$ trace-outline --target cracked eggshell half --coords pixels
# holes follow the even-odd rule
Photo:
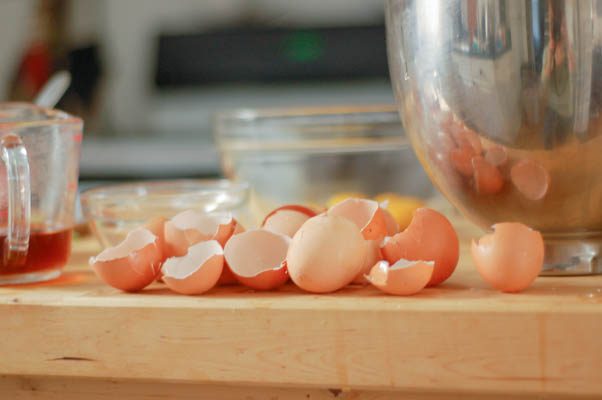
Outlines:
[[[332,206],[327,212],[327,215],[343,217],[353,222],[360,229],[363,236],[366,240],[381,240],[385,237],[387,230],[385,218],[378,202],[372,200],[353,198],[349,198]]]
[[[471,251],[472,257],[476,267],[483,280],[496,289],[503,292],[519,292],[529,287],[537,277],[543,268],[544,256],[544,242],[541,233],[520,223],[497,223],[493,227],[493,233],[484,235],[477,241],[472,242]]]
[[[434,262],[430,261],[419,261],[399,260],[391,266],[387,261],[381,261],[375,264],[366,277],[370,283],[387,294],[405,296],[416,294],[426,287],[434,271]]]
[[[220,277],[217,285],[234,285],[239,283],[226,261],[224,259],[224,266]],[[234,229],[232,235],[228,238],[228,242],[232,236],[245,232],[246,230],[235,218]]]
[[[209,214],[192,210],[187,210],[178,214],[169,220],[165,222],[165,228],[164,233],[167,252],[169,257],[178,256],[182,256],[186,254],[188,247],[202,241],[211,240],[217,240],[223,247],[235,229],[235,221],[230,213],[218,214]]]
[[[420,208],[415,211],[410,225],[403,231],[385,240],[381,249],[384,259],[393,264],[402,259],[414,261],[415,260],[434,261],[435,265],[433,273],[428,286],[436,286],[450,277],[456,268],[459,257],[459,241],[456,231],[446,217],[438,212],[428,208]]]
[[[271,290],[283,285],[288,279],[287,267],[285,262],[290,240],[287,236],[264,229],[254,229],[233,236],[227,243],[224,250],[225,259],[230,269],[238,281],[244,285],[257,290]]]
[[[153,282],[159,273],[160,266],[162,262],[162,250],[160,246],[158,237],[149,230],[142,228],[137,228],[129,233],[123,241],[116,246],[105,249],[98,255],[90,259],[89,263],[99,278],[111,286],[121,290],[130,292],[139,291]]]
[[[223,249],[217,240],[210,240],[197,243],[189,247],[187,252],[184,256],[178,257],[173,257],[166,260],[162,268],[163,280],[168,287],[175,292],[188,295],[194,295],[201,294],[211,289],[217,284],[222,272],[224,262]]]
[[[316,215],[314,211],[306,207],[295,205],[287,205],[278,208],[269,213],[264,220],[262,224],[262,228],[285,235],[292,238],[298,229],[310,218]]]

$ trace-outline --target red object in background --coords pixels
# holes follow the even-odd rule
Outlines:
[[[0,256],[0,275],[34,272],[50,269],[59,268],[67,264],[71,248],[72,229],[63,230],[51,232],[45,231],[35,231],[32,226],[32,230],[29,241],[29,247],[24,265],[13,267],[4,265],[4,262]],[[0,255],[3,254],[6,241],[6,235],[0,235]]]
[[[28,91],[32,91],[31,95],[35,95],[42,87],[46,83],[50,76],[52,67],[52,54],[46,45],[42,43],[33,43],[26,52],[19,68],[19,80],[27,86]]]

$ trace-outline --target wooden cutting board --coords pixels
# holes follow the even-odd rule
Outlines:
[[[350,287],[330,295],[308,295],[289,285],[275,292],[258,293],[241,287],[218,288],[203,296],[190,297],[173,294],[159,283],[138,294],[124,294],[99,282],[86,265],[88,257],[99,249],[92,238],[76,240],[72,260],[63,277],[51,283],[0,288],[0,391],[21,398],[104,398],[311,399],[343,398],[395,399],[412,393],[413,398],[466,398],[471,393],[477,398],[507,398],[508,394],[527,396],[534,393],[561,396],[602,395],[602,277],[539,278],[532,288],[521,294],[502,294],[487,288],[475,271],[467,251],[467,237],[475,232],[466,226],[460,229],[463,235],[461,260],[456,274],[443,285],[406,298],[388,296],[368,287]]]

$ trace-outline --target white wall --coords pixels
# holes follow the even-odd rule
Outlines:
[[[28,33],[31,28],[31,18],[33,11],[34,0],[2,0],[0,3],[0,101],[5,100],[10,84],[10,80],[18,65],[19,59],[26,44],[28,39]]]

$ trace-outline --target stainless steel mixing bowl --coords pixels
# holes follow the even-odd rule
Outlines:
[[[405,129],[420,160],[433,182],[460,211],[483,228],[500,221],[520,221],[543,232],[546,242],[546,263],[543,274],[590,274],[602,272],[599,256],[602,250],[602,119],[600,112],[602,101],[602,0],[387,0],[387,36],[391,77]]]

